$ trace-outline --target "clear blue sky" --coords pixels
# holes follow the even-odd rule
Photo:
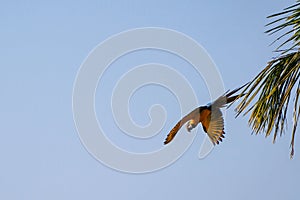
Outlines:
[[[136,175],[117,172],[101,164],[88,153],[80,142],[73,120],[72,111],[72,96],[73,84],[80,65],[91,50],[98,44],[112,35],[131,28],[155,26],[173,29],[189,35],[206,49],[216,64],[222,76],[226,90],[250,81],[273,55],[271,51],[276,47],[268,46],[274,38],[265,35],[266,16],[281,10],[294,2],[290,0],[272,1],[222,1],[222,5],[214,1],[187,1],[183,3],[175,3],[171,1],[59,1],[44,2],[38,1],[12,1],[1,2],[0,11],[0,70],[0,103],[1,136],[0,145],[0,199],[74,199],[228,199],[232,200],[245,199],[299,199],[297,192],[300,181],[300,142],[296,136],[296,154],[293,160],[289,160],[289,148],[290,134],[283,135],[273,146],[271,137],[266,139],[263,135],[253,136],[247,124],[247,117],[234,118],[233,108],[226,112],[226,140],[202,161],[197,158],[199,147],[204,137],[200,129],[192,146],[176,163],[162,170],[152,173]],[[144,88],[149,97],[137,94],[131,105],[133,118],[142,124],[147,122],[146,114],[135,108],[135,103],[146,111],[152,103],[164,103],[168,112],[178,108],[173,97],[159,88]],[[204,82],[187,69],[182,67],[181,72],[190,78],[191,83],[196,89],[201,104],[205,104],[210,100]],[[153,141],[153,147],[161,145],[168,129],[180,118],[178,113],[174,115],[168,115],[166,124],[162,131]],[[156,53],[136,55],[140,64],[161,57]],[[101,111],[109,112],[108,107],[99,100],[100,105],[96,105],[101,119]],[[108,129],[113,122],[109,122],[111,113],[103,113],[107,118]],[[120,136],[121,143],[126,147],[127,141],[126,136]],[[168,64],[177,66],[183,63],[176,59]],[[163,102],[149,98],[158,93]],[[108,90],[102,94],[109,96]],[[143,105],[143,98],[148,100]],[[114,137],[117,143],[119,137]]]

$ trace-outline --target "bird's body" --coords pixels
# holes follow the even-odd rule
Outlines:
[[[243,87],[243,86],[237,89],[236,89],[231,92],[227,92],[212,103],[205,106],[201,106],[195,109],[181,119],[174,127],[169,133],[164,143],[167,144],[172,141],[175,136],[181,127],[187,122],[187,126],[188,133],[194,128],[201,122],[203,129],[207,134],[214,145],[219,143],[224,137],[225,132],[224,131],[224,122],[222,114],[220,108],[224,107],[228,104],[236,100],[240,95],[231,96]]]

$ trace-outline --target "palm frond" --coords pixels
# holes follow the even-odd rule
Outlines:
[[[264,32],[271,35],[281,31],[286,30],[285,32],[275,39],[275,40],[272,44],[280,40],[286,36],[291,35],[291,36],[278,46],[276,50],[277,51],[284,46],[292,42],[294,43],[287,49],[282,52],[282,54],[286,53],[292,50],[296,47],[300,45],[300,1],[298,0],[297,1],[297,3],[287,8],[282,12],[268,16],[268,18],[281,17],[267,24],[266,26],[274,25],[277,23],[282,22],[284,22],[271,28]],[[290,34],[294,32],[294,34]]]
[[[292,98],[294,102],[293,117],[293,127],[290,148],[291,146],[291,159],[294,154],[294,145],[295,135],[300,114],[299,98],[300,90],[300,82],[299,78],[300,74],[300,52],[299,48],[300,44],[300,0],[297,0],[297,3],[287,8],[282,12],[269,16],[268,18],[280,17],[267,24],[267,26],[275,26],[265,32],[269,34],[274,34],[286,30],[280,36],[276,38],[274,43],[287,37],[277,48],[276,51],[280,52],[279,56],[269,61],[266,67],[251,81],[248,84],[241,93],[245,94],[240,103],[236,108],[238,117],[242,112],[245,115],[250,112],[249,124],[252,128],[253,132],[257,134],[264,133],[266,137],[270,135],[274,132],[273,142],[275,142],[278,134],[282,135],[286,129],[288,116],[288,107]],[[282,49],[285,46],[289,47]]]

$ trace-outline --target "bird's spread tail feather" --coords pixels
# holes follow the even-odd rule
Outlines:
[[[247,83],[240,87],[229,92],[229,90],[223,95],[216,100],[212,103],[212,107],[220,108],[226,106],[228,104],[233,102],[245,94],[234,95],[237,92],[241,89],[249,83]],[[232,96],[233,94],[234,96]]]

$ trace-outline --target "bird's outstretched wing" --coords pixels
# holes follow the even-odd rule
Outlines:
[[[164,144],[167,144],[172,141],[175,136],[181,127],[188,121],[198,117],[199,116],[200,108],[197,108],[195,109],[180,120],[172,129],[167,136],[167,137],[164,142]]]
[[[201,121],[203,127],[205,132],[207,133],[211,141],[214,145],[220,143],[225,136],[223,135],[225,134],[224,129],[224,120],[220,108],[224,107],[228,104],[233,102],[239,98],[239,97],[244,95],[245,94],[233,95],[248,84],[246,84],[232,91],[228,91],[213,102],[210,106],[210,114],[202,120]]]
[[[223,135],[225,134],[224,129],[224,120],[222,114],[222,112],[218,108],[216,109],[212,109],[209,115],[202,121],[202,125],[204,130],[207,134],[213,144],[219,144],[219,142],[222,142],[222,138],[226,137]]]

